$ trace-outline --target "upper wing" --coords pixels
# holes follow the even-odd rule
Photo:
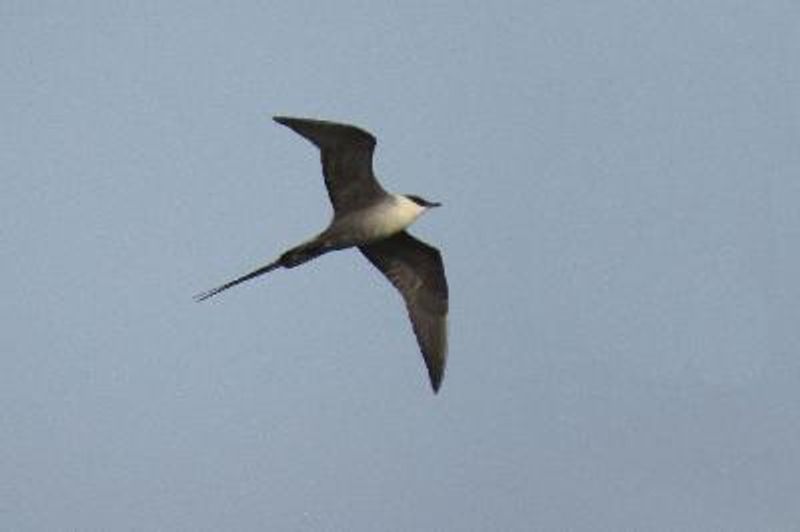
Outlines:
[[[446,363],[447,351],[447,332],[448,288],[443,263],[439,251],[403,231],[387,239],[358,247],[373,265],[381,271],[402,295],[405,301],[411,322],[426,364],[433,389],[437,392],[441,383]]]
[[[275,121],[290,128],[313,143],[320,149],[323,172],[330,199],[336,212],[347,212],[371,204],[374,200],[382,197],[385,193],[375,178],[372,168],[372,160],[376,139],[369,133],[354,126],[318,120],[284,117],[274,117]]]

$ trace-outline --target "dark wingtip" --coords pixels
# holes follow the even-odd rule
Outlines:
[[[273,120],[277,123],[290,128],[291,129],[296,130],[296,128],[301,126],[305,122],[317,122],[314,120],[279,115],[277,116],[273,116]]]
[[[273,119],[275,122],[279,124],[294,130],[297,124],[298,119],[286,116],[274,116]]]
[[[369,132],[359,127],[349,124],[317,119],[292,117],[278,115],[273,117],[274,121],[293,130],[319,147],[335,147],[341,142],[363,144],[373,147],[376,143],[375,137]]]
[[[432,372],[429,373],[431,386],[434,394],[438,394],[443,378],[443,374],[441,373],[436,374]]]
[[[318,144],[319,140],[312,134],[309,128],[313,126],[317,126],[324,123],[324,122],[318,120],[292,117],[278,115],[280,116],[273,116],[273,120],[277,123],[286,127],[305,137],[313,143]]]

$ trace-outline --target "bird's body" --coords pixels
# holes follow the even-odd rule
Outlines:
[[[330,225],[322,235],[331,235],[335,240],[355,246],[381,240],[402,231],[412,224],[427,209],[401,195],[391,193],[377,203],[359,210],[334,217]]]
[[[219,287],[198,295],[196,300],[203,300],[240,283],[278,268],[293,268],[328,252],[357,246],[368,260],[379,269],[403,296],[434,390],[438,391],[445,367],[447,347],[448,288],[439,251],[404,232],[428,209],[439,205],[416,196],[386,193],[372,173],[372,155],[376,140],[371,134],[354,126],[318,120],[276,117],[276,121],[292,129],[316,145],[320,150],[325,181],[335,213],[328,227],[313,238],[290,249],[269,264]]]

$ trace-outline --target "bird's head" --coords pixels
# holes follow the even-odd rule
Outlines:
[[[436,207],[439,207],[443,204],[436,202],[432,202],[424,199],[419,196],[415,195],[405,195],[405,197],[419,206],[425,209],[425,210]]]

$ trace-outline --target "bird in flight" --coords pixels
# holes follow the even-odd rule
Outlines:
[[[384,190],[373,173],[372,162],[376,139],[372,134],[355,126],[326,121],[278,116],[273,119],[306,138],[320,150],[324,180],[334,212],[328,227],[316,236],[286,251],[270,263],[218,287],[194,296],[197,301],[202,301],[245,281],[279,268],[293,268],[329,252],[355,247],[389,280],[402,296],[427,369],[434,393],[438,392],[446,366],[447,341],[448,287],[440,251],[409,234],[406,230],[420,215],[439,204],[414,195],[393,194]]]

